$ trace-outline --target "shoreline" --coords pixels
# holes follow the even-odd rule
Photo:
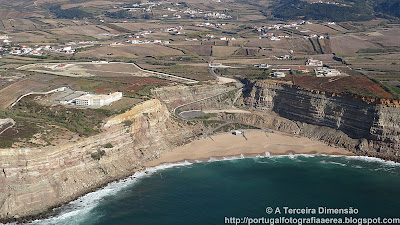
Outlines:
[[[68,204],[88,194],[102,189],[114,182],[118,182],[131,177],[140,172],[147,174],[149,170],[154,169],[159,166],[163,166],[167,164],[178,164],[187,162],[191,163],[234,159],[286,155],[306,154],[313,155],[317,154],[351,156],[357,156],[344,148],[332,147],[321,142],[307,138],[279,132],[269,133],[259,130],[245,130],[243,135],[234,135],[230,133],[221,133],[215,134],[206,138],[196,139],[184,145],[177,147],[172,150],[167,152],[163,152],[159,158],[144,163],[142,167],[135,169],[134,173],[108,182],[98,187],[90,189],[80,194],[68,202],[60,204],[45,211],[34,215],[23,216],[19,218],[0,219],[0,224],[4,223],[6,224],[15,222],[20,223],[28,223],[37,220],[47,219],[57,215],[53,210]]]
[[[355,154],[343,148],[329,146],[321,142],[307,138],[279,132],[269,133],[258,130],[248,130],[244,132],[244,136],[240,135],[234,135],[230,133],[222,133],[200,139],[195,140],[185,145],[176,148],[168,152],[163,152],[159,158],[143,164],[147,168],[169,163],[175,163],[187,161],[191,162],[198,161],[207,161],[213,158],[219,160],[232,157],[243,158],[259,157],[283,155],[308,154],[317,154],[336,155],[355,156]]]

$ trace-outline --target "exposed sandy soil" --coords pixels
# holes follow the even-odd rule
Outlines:
[[[253,130],[251,131],[246,131],[245,136],[247,140],[241,135],[234,135],[227,133],[216,135],[209,138],[196,140],[186,145],[177,148],[169,152],[164,152],[159,159],[151,161],[145,164],[145,166],[150,167],[166,163],[170,163],[179,162],[187,160],[208,160],[211,158],[220,158],[232,156],[239,156],[242,154],[246,157],[253,157],[258,155],[265,156],[267,151],[271,155],[305,154],[321,154],[344,155],[353,155],[352,153],[342,148],[337,148],[328,146],[320,142],[311,140],[303,137],[296,137],[292,135],[277,132],[273,133],[267,133],[260,131]]]
[[[155,55],[153,56],[162,55],[182,55],[184,54],[180,51],[163,46],[154,44],[148,44],[136,45],[124,44],[126,45],[109,46],[105,46],[78,53],[77,55],[83,57],[109,58],[120,57],[141,57],[149,55]]]

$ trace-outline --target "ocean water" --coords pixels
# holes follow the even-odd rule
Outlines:
[[[207,162],[170,164],[148,169],[147,173],[141,172],[121,181],[112,183],[102,189],[82,197],[56,210],[57,214],[50,218],[36,221],[32,224],[80,224],[84,225],[133,224],[143,225],[210,224],[235,224],[232,219],[239,219],[247,224],[254,218],[286,217],[305,218],[311,217],[322,218],[342,218],[346,217],[359,218],[391,218],[400,217],[400,164],[364,157],[331,156],[321,155],[297,155],[259,158],[233,159],[219,161],[213,160]],[[357,210],[357,214],[319,214],[319,207],[338,209]],[[285,208],[290,209],[302,209],[310,212],[305,214],[297,211],[293,214],[285,213]],[[269,206],[274,210],[271,214],[267,213]],[[281,210],[281,214],[277,213],[276,208]],[[316,209],[314,214],[309,210]]]

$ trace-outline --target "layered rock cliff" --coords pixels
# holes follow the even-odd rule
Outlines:
[[[389,106],[377,103],[366,102],[359,99],[347,98],[299,89],[290,85],[266,81],[249,82],[241,100],[241,106],[246,108],[255,109],[266,114],[273,112],[279,116],[289,120],[285,124],[293,123],[290,127],[298,127],[291,131],[308,137],[320,140],[345,147],[359,154],[368,155],[396,161],[400,161],[400,108],[393,106]],[[240,120],[247,120],[244,117]]]
[[[152,91],[157,97],[159,99],[172,108],[185,104],[203,99],[209,98],[238,88],[235,84],[210,84],[208,85],[204,85],[184,86],[182,85],[166,87],[159,88]]]
[[[173,120],[165,105],[156,100],[152,100],[143,103],[124,113],[107,120],[102,133],[94,136],[74,141],[67,141],[62,145],[39,148],[11,149],[0,149],[0,220],[3,220],[38,214],[50,208],[72,200],[94,189],[113,181],[130,175],[142,167],[144,162],[158,157],[161,152],[170,150],[176,146],[183,143],[193,136],[193,129]]]

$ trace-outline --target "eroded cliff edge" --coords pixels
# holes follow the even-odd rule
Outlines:
[[[164,104],[157,100],[151,100],[141,104],[122,114],[109,119],[104,126],[104,131],[100,134],[86,138],[82,138],[74,142],[66,141],[64,145],[25,149],[0,149],[0,219],[4,221],[8,219],[37,215],[55,206],[65,203],[112,181],[131,175],[136,171],[142,168],[144,162],[158,157],[161,152],[170,150],[177,146],[182,144],[194,135],[194,130],[174,119]],[[112,147],[103,147],[110,142]],[[92,155],[99,156],[100,160]]]
[[[239,101],[240,107],[250,109],[257,111],[251,115],[226,115],[220,116],[224,119],[234,120],[249,124],[253,124],[273,129],[296,134],[322,141],[329,144],[346,148],[359,155],[366,155],[399,162],[400,160],[400,108],[395,104],[391,104],[386,101],[372,101],[340,96],[333,94],[322,93],[314,91],[303,90],[291,85],[267,81],[256,81],[254,82],[248,82],[242,98]]]

